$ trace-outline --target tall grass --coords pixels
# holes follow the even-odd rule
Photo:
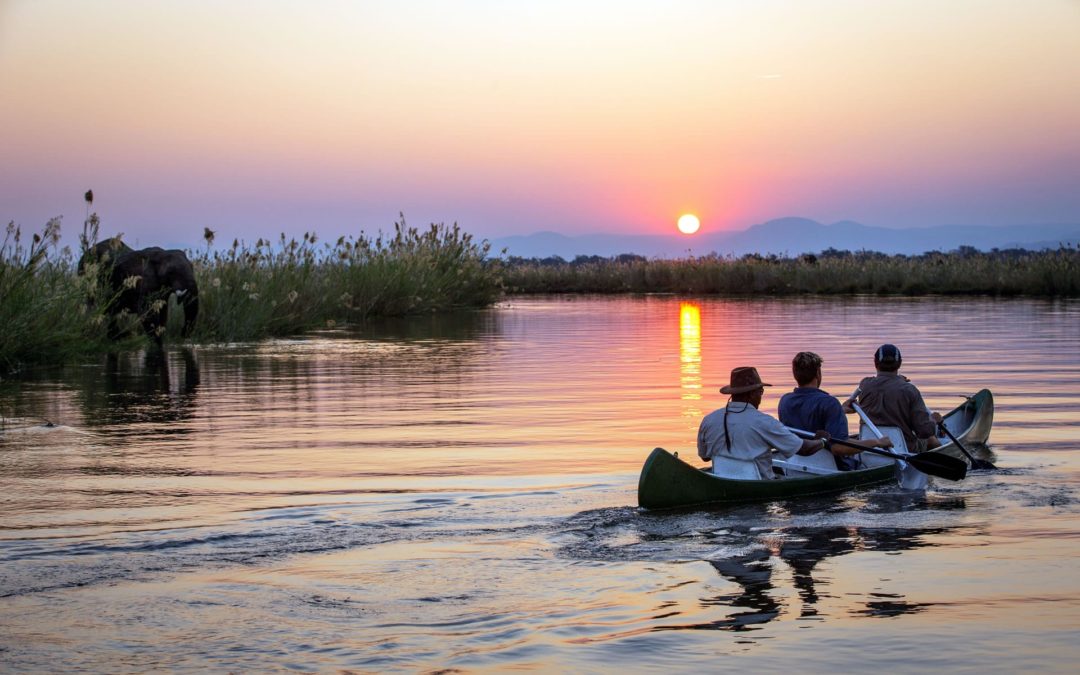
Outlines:
[[[486,261],[488,243],[477,243],[456,225],[434,224],[422,231],[407,226],[402,217],[392,234],[339,239],[334,245],[320,244],[315,234],[305,234],[302,239],[258,240],[252,247],[235,240],[228,250],[213,251],[213,233],[206,229],[207,248],[191,255],[199,288],[200,310],[192,340],[206,342],[231,342],[302,333],[315,328],[361,322],[372,317],[425,313],[491,305],[503,292],[497,268]],[[76,261],[70,249],[57,250],[60,223],[58,219],[47,224],[43,235],[34,234],[29,248],[24,245],[21,229],[11,223],[0,250],[0,373],[8,373],[23,366],[64,362],[90,354],[147,346],[136,316],[122,322],[136,331],[118,343],[108,339],[108,309],[117,294],[105,286],[94,265],[90,265],[85,276],[78,275]],[[97,215],[89,217],[81,239],[83,251],[96,243]],[[179,333],[179,308],[173,303],[166,340],[174,340]]]
[[[250,248],[235,240],[231,248],[221,252],[211,251],[212,233],[208,233],[208,248],[193,259],[200,292],[200,314],[195,335],[197,340],[232,341],[295,334],[318,327],[360,322],[375,316],[396,316],[490,305],[503,293],[497,269],[486,262],[488,243],[477,243],[456,225],[433,224],[423,231],[407,226],[402,217],[390,235],[342,237],[334,244],[319,244],[316,234],[307,233],[299,240],[281,237],[276,244],[261,238]]]
[[[72,253],[67,249],[58,249],[60,222],[59,218],[49,221],[41,234],[33,233],[28,244],[24,242],[22,230],[13,223],[8,224],[0,251],[0,374],[13,372],[25,366],[64,362],[128,345],[117,345],[108,339],[103,304],[91,308],[87,302],[88,296],[96,291],[91,278],[76,276]]]
[[[1069,247],[1035,252],[1020,250],[982,252],[966,247],[950,253],[929,253],[919,256],[888,255],[871,252],[826,251],[819,255],[805,255],[798,258],[752,255],[735,258],[714,255],[673,260],[651,260],[632,255],[607,258],[581,256],[570,262],[555,258],[540,260],[508,259],[503,266],[503,281],[511,294],[585,292],[595,293],[658,292],[739,295],[862,294],[895,295],[919,295],[923,294],[1068,297],[1080,297],[1080,248]]]

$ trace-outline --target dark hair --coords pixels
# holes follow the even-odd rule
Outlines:
[[[756,389],[731,395],[731,402],[749,402],[757,395],[764,393],[764,386],[763,386]]]
[[[792,370],[795,380],[800,386],[804,386],[808,384],[817,376],[820,371],[823,361],[822,357],[812,352],[800,352],[794,356],[792,363]]]

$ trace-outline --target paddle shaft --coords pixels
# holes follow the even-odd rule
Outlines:
[[[900,460],[906,460],[915,455],[902,455],[877,448],[866,446],[862,444],[846,440],[838,439],[829,439],[828,443],[842,445],[886,456]],[[801,437],[808,438],[815,438],[816,436],[810,432],[788,426],[787,429],[792,432]]]
[[[954,481],[963,479],[966,475],[967,464],[961,460],[945,455],[928,454],[922,455],[917,454],[903,455],[845,440],[833,439],[829,443],[836,443],[905,462],[921,472]],[[785,427],[797,436],[811,438],[816,437],[811,432],[791,427]]]

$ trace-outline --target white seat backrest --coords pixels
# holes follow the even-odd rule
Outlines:
[[[827,450],[822,449],[808,456],[794,455],[787,461],[791,464],[803,465],[823,470],[829,473],[834,473],[839,470],[836,463],[834,454]]]
[[[743,460],[724,455],[717,455],[712,458],[713,463],[712,468],[712,472],[716,475],[728,478],[748,480],[757,480],[761,479],[757,466],[755,462],[750,460]]]
[[[894,446],[889,451],[899,453],[908,453],[906,442],[900,428],[889,426],[879,426],[878,428],[884,436],[888,437],[892,442]],[[860,454],[862,464],[867,467],[874,467],[881,466],[892,463],[894,461],[887,457],[868,452],[864,452]],[[876,438],[867,426],[863,425],[860,428],[860,439],[872,439]]]
[[[780,459],[778,455],[773,457],[773,465],[781,467],[787,476],[819,475],[827,475],[839,472],[834,456],[830,451],[822,449],[809,456],[795,455],[786,460]]]
[[[924,490],[928,484],[928,476],[905,462],[898,464],[897,480],[901,488],[909,490]],[[879,430],[894,442],[891,451],[899,453],[907,453],[908,449],[902,432],[898,427],[880,426]],[[867,452],[861,453],[864,466],[879,466],[895,461],[886,457]],[[872,431],[864,425],[860,432],[860,439],[874,438]]]

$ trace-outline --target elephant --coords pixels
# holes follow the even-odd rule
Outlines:
[[[198,290],[192,264],[183,251],[175,249],[169,250],[153,247],[136,250],[129,247],[116,237],[93,245],[78,262],[78,273],[83,274],[88,263],[95,262],[100,264],[99,272],[108,283],[108,287],[116,294],[108,309],[111,318],[109,332],[114,339],[121,335],[115,317],[125,310],[138,316],[147,335],[160,347],[167,319],[168,297],[174,293],[183,307],[185,316],[183,330],[184,337],[190,335],[196,320],[199,308]],[[154,307],[157,300],[165,301],[160,308]]]

